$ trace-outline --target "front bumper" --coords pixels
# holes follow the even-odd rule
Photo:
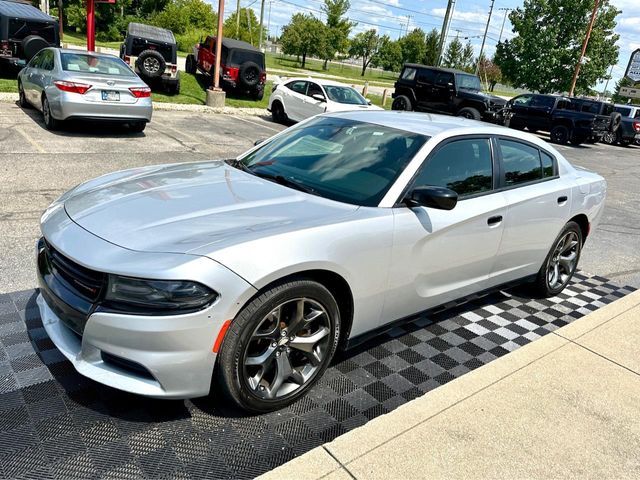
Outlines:
[[[132,393],[161,398],[191,398],[209,394],[216,356],[212,348],[224,322],[235,317],[241,307],[257,290],[229,270],[209,258],[183,254],[163,254],[139,252],[124,249],[99,238],[83,229],[70,220],[61,205],[49,212],[41,226],[48,244],[76,265],[96,271],[147,278],[188,278],[209,286],[219,293],[217,300],[207,308],[193,313],[165,315],[141,315],[101,311],[98,300],[85,309],[79,304],[77,292],[69,288],[69,283],[51,280],[51,270],[42,267],[43,244],[39,242],[37,250],[40,291],[37,301],[45,330],[58,349],[73,365],[79,373],[100,383]]]
[[[141,121],[150,122],[152,115],[152,102],[151,97],[137,99],[135,103],[114,103],[88,101],[81,96],[75,93],[59,92],[60,93],[49,97],[50,104],[54,118],[58,120],[66,120],[72,118],[77,118],[118,121],[124,122],[131,121]]]

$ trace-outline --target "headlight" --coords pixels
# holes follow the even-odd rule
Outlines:
[[[119,310],[134,311],[144,310],[150,313],[165,313],[186,310],[190,311],[199,309],[213,302],[219,296],[216,292],[204,285],[193,281],[169,280],[152,280],[110,275],[104,303],[105,307]]]

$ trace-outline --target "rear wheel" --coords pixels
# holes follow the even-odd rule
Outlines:
[[[340,319],[338,306],[333,296],[323,285],[311,280],[301,279],[279,284],[267,290],[247,305],[233,321],[225,336],[218,358],[218,375],[223,391],[240,407],[253,412],[265,412],[279,409],[294,402],[308,391],[324,372],[336,350],[340,334]]]
[[[605,144],[612,145],[613,145],[618,142],[617,141],[617,135],[614,133],[610,132],[606,132],[603,137],[602,140]]]
[[[286,124],[288,118],[284,110],[283,105],[278,101],[274,101],[271,108],[272,114],[272,118],[274,122],[282,124]]]
[[[197,67],[194,55],[193,54],[189,54],[186,58],[185,67],[185,71],[190,74],[196,74]]]
[[[570,135],[570,131],[566,126],[562,125],[556,125],[551,129],[550,136],[551,142],[554,143],[564,145],[569,141]]]
[[[146,127],[146,122],[142,121],[138,122],[133,122],[129,124],[129,130],[136,133],[140,133],[144,131]]]
[[[568,284],[575,272],[577,268],[583,242],[582,232],[577,223],[570,221],[565,226],[554,242],[552,247],[539,271],[534,284],[534,289],[536,293],[544,297],[550,297],[559,294]]]
[[[58,129],[61,123],[53,117],[51,111],[49,103],[47,97],[43,95],[42,102],[42,108],[44,123],[46,128],[51,131]]]
[[[411,101],[407,96],[403,95],[398,95],[393,101],[391,106],[392,110],[401,111],[409,111],[414,110],[412,106]]]
[[[480,120],[481,116],[480,112],[476,109],[471,107],[466,107],[457,112],[457,116],[460,117],[476,120]]]

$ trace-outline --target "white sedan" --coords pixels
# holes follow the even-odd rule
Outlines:
[[[357,110],[382,110],[382,108],[373,105],[356,90],[352,87],[334,81],[308,78],[292,78],[283,83],[275,84],[270,97],[268,109],[272,114],[274,121],[278,123],[286,123],[290,121],[298,122],[321,113],[337,112]]]

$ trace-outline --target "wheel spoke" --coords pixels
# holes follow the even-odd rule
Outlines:
[[[264,320],[261,325],[268,322],[274,324],[274,326],[271,330],[267,331],[261,331],[259,328],[254,334],[254,338],[259,339],[275,339],[279,338],[280,334],[280,329],[279,325],[281,316],[281,306],[271,312]]]
[[[270,387],[267,391],[267,398],[275,398],[279,390],[287,379],[290,377],[293,371],[288,354],[284,352],[276,358],[276,374],[274,379]]]
[[[559,264],[567,274],[571,274],[572,271],[574,266],[575,261],[577,257],[577,252],[573,252],[567,256],[561,256],[559,259]]]
[[[245,365],[250,366],[261,366],[266,367],[272,361],[277,348],[271,345],[261,354],[256,356],[247,356],[245,361]]]
[[[311,335],[307,336],[302,336],[296,337],[289,343],[290,347],[305,352],[309,353],[313,351],[315,345],[321,340],[329,334],[329,328],[323,327],[315,333]]]
[[[563,246],[561,253],[564,253],[573,249],[578,245],[578,240],[573,238],[570,240],[568,239]]]
[[[299,299],[296,303],[295,310],[287,328],[288,333],[294,335],[301,329],[304,322],[304,315],[305,299]]]

